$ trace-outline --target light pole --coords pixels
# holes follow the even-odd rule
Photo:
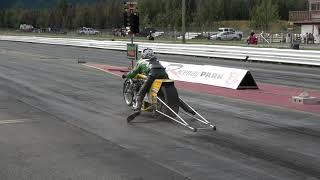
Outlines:
[[[185,43],[186,41],[185,37],[186,31],[185,17],[186,13],[186,6],[185,2],[187,1],[183,0],[182,1],[182,43]]]

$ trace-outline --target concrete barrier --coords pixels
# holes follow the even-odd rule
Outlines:
[[[139,46],[139,50],[148,47],[154,49],[155,52],[165,54],[169,54],[193,56],[210,57],[232,59],[245,59],[253,61],[263,61],[270,62],[294,64],[307,65],[311,65],[320,66],[320,51],[310,50],[276,49],[278,48],[262,48],[246,47],[232,46],[210,45],[178,44],[156,43],[150,43],[138,42]],[[11,41],[15,41],[37,43],[51,44],[58,45],[65,45],[83,47],[99,48],[103,49],[118,50],[126,50],[126,45],[130,41],[105,41],[81,39],[59,38],[38,37],[28,36],[0,36],[0,40]]]

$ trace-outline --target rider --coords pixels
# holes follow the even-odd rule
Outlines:
[[[165,68],[161,65],[159,61],[155,55],[152,49],[148,48],[147,48],[142,51],[141,57],[136,64],[133,70],[128,73],[123,75],[122,78],[133,78],[138,74],[142,74],[147,76],[146,80],[141,87],[136,97],[137,106],[135,107],[135,111],[140,112],[141,110],[143,98],[144,98],[147,92],[150,88],[155,79],[168,79],[168,75],[165,70]]]

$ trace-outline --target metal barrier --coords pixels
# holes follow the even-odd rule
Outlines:
[[[308,50],[277,49],[275,48],[261,48],[247,47],[231,46],[211,45],[177,44],[154,43],[150,43],[138,42],[139,46],[139,50],[148,47],[154,49],[155,52],[164,54],[185,55],[191,56],[210,57],[232,59],[245,59],[253,61],[262,61],[293,64],[310,65],[320,66],[320,51]],[[126,45],[130,41],[105,41],[81,39],[59,38],[36,37],[28,36],[0,36],[0,40],[11,41],[27,42],[60,45],[76,46],[81,47],[87,47],[104,49],[117,50],[126,50]]]

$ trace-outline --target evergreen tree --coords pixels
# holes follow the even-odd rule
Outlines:
[[[0,26],[7,28],[16,28],[21,23],[25,23],[30,24],[36,27],[58,27],[70,29],[76,29],[83,26],[94,27],[101,29],[116,27],[121,27],[123,19],[122,15],[123,11],[123,2],[118,0],[96,0],[84,5],[83,2],[88,2],[88,0],[48,0],[43,7],[36,9],[21,8],[27,6],[20,6],[20,8],[5,9],[0,11]],[[186,16],[186,21],[187,27],[195,28],[199,30],[204,30],[209,29],[217,22],[227,20],[251,20],[253,26],[262,29],[267,30],[270,26],[270,24],[278,19],[287,20],[288,16],[290,10],[305,10],[306,6],[306,0],[186,0],[187,11]],[[137,0],[139,9],[140,23],[142,27],[153,27],[177,29],[181,26],[181,0]],[[52,8],[46,8],[50,5],[55,3]]]
[[[16,28],[18,27],[17,16],[17,11],[11,10],[7,10],[6,12],[5,10],[3,21],[4,26],[7,28]]]
[[[4,11],[0,10],[0,28],[3,28],[4,26]]]
[[[253,9],[251,12],[251,21],[252,25],[256,28],[258,28],[261,30],[269,30],[271,23],[272,23],[279,19],[278,5],[273,4],[271,0],[262,0],[260,4],[253,8]]]

